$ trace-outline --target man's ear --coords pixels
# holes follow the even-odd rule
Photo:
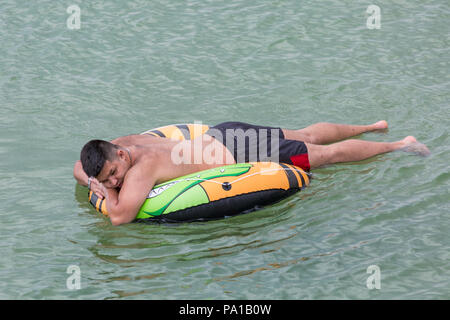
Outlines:
[[[126,159],[125,158],[125,151],[121,149],[119,149],[116,151],[116,155],[122,160]]]

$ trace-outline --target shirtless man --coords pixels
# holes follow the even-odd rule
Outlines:
[[[252,161],[273,161],[273,158],[249,157],[248,145],[242,150],[233,143],[231,148],[226,141],[218,138],[222,132],[226,138],[226,130],[232,129],[255,130],[266,129],[276,133],[274,137],[277,149],[267,153],[277,154],[277,161],[296,165],[308,171],[326,164],[364,160],[379,154],[398,150],[402,150],[426,156],[430,153],[426,146],[418,142],[412,135],[396,142],[376,142],[351,139],[343,140],[368,131],[387,129],[388,123],[383,120],[370,125],[350,125],[326,123],[317,123],[302,129],[292,130],[270,127],[257,126],[239,122],[226,122],[210,128],[205,134],[193,140],[181,141],[147,135],[133,135],[120,137],[109,142],[101,140],[91,140],[82,149],[80,159],[74,165],[74,176],[79,184],[87,186],[102,199],[106,197],[106,204],[109,217],[113,225],[119,225],[133,221],[137,213],[154,185],[188,174],[224,165]],[[213,159],[195,158],[198,153],[207,150]],[[256,140],[248,142],[257,144],[268,143],[258,135],[254,135]],[[269,137],[268,149],[272,146]],[[184,150],[180,156],[179,150]]]

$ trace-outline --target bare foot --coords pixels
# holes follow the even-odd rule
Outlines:
[[[399,150],[411,153],[422,156],[429,156],[431,153],[429,149],[423,144],[417,141],[415,137],[411,136],[407,136],[402,140],[400,141],[404,144],[403,145]]]
[[[383,120],[377,122],[372,125],[375,130],[384,129],[388,129],[388,125],[387,121]]]

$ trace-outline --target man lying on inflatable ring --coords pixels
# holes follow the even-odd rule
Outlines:
[[[117,138],[109,142],[102,140],[91,140],[82,149],[79,161],[74,165],[74,178],[82,185],[87,186],[102,199],[106,197],[106,203],[108,214],[113,225],[119,225],[133,221],[137,213],[154,185],[188,174],[224,165],[252,161],[274,161],[273,155],[277,154],[276,161],[296,165],[307,171],[328,164],[363,160],[376,155],[397,150],[402,150],[428,156],[429,152],[426,146],[418,142],[412,135],[396,142],[376,142],[351,139],[343,140],[368,131],[387,129],[388,125],[384,120],[368,125],[352,125],[325,123],[317,123],[302,129],[292,130],[275,127],[258,126],[240,122],[226,122],[212,127],[204,134],[192,140],[178,140],[148,135],[131,135]],[[258,155],[253,158],[250,151],[255,143],[260,148],[267,148],[271,157],[265,158]],[[239,135],[229,136],[230,132],[244,132],[243,139],[253,137],[243,144],[235,143]],[[253,130],[254,135],[245,134]],[[268,136],[260,133],[271,132]]]

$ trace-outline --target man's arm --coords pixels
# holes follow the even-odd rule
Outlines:
[[[155,183],[157,178],[154,169],[149,161],[144,161],[148,163],[140,163],[135,165],[127,172],[120,193],[115,189],[105,189],[106,197],[106,208],[112,224],[117,225],[128,223],[134,220],[140,208],[144,202]],[[150,167],[154,170],[149,170]]]
[[[74,177],[79,184],[83,186],[87,186],[88,182],[88,177],[84,171],[80,160],[79,160],[75,163],[73,173]]]

